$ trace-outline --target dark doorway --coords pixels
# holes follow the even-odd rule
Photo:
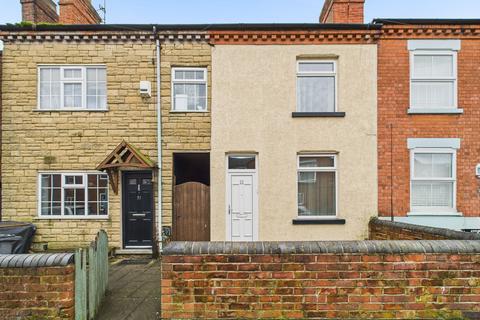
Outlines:
[[[173,158],[174,176],[173,181],[174,185],[173,196],[174,200],[173,207],[173,229],[172,236],[174,241],[210,241],[210,235],[210,155],[207,153],[176,153]]]
[[[152,246],[153,224],[153,199],[152,176],[152,172],[139,172],[131,171],[129,172],[124,172],[122,181],[123,199],[123,244],[125,248],[148,248]]]

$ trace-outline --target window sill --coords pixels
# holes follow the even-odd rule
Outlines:
[[[444,217],[447,216],[452,216],[459,217],[463,216],[463,213],[459,212],[437,212],[431,211],[433,212],[409,212],[408,211],[407,216],[417,216],[432,217],[436,217],[440,216]]]
[[[463,114],[463,109],[454,108],[450,109],[445,108],[429,109],[413,108],[409,108],[408,110],[408,114],[426,114],[424,115],[433,114],[453,114],[451,115],[459,114]]]
[[[33,220],[59,220],[57,221],[66,220],[103,220],[101,221],[109,220],[109,216],[102,217],[94,216],[83,216],[85,217],[79,216],[48,216],[50,217],[44,216],[46,217],[37,217]]]
[[[210,111],[206,110],[181,110],[183,111],[175,110],[170,110],[170,113],[178,113],[176,114],[181,113],[179,114],[186,113],[207,113]]]
[[[110,110],[108,109],[36,109],[32,111],[35,112],[76,112],[107,112]]]
[[[297,218],[292,220],[292,224],[295,225],[343,225],[346,223],[346,219],[340,219],[336,218],[332,219],[328,218]]]
[[[347,113],[343,112],[293,112],[292,115],[293,118],[299,118],[318,117],[337,117],[335,118],[341,117],[345,117]]]

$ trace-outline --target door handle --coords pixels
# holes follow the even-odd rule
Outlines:
[[[228,208],[228,213],[230,216],[231,212],[231,205],[229,205]]]
[[[144,213],[140,213],[142,214],[132,214],[133,217],[144,217],[147,215]]]

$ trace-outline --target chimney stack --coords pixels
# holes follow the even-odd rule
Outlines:
[[[36,23],[59,23],[59,17],[56,10],[56,4],[51,0],[20,0],[22,7],[22,21]]]
[[[91,0],[60,0],[59,4],[60,8],[60,17],[59,22],[63,24],[99,24],[102,20],[96,10],[91,3]]]
[[[364,6],[365,0],[325,0],[325,2],[319,19],[320,23],[332,23],[355,24],[364,24]]]

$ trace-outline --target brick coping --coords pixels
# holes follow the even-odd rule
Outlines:
[[[43,267],[47,267],[66,266],[74,262],[74,253],[52,253],[50,254],[0,254],[0,268],[20,268]]]
[[[377,241],[366,240],[368,241],[320,241],[298,242],[180,242],[171,242],[164,246],[162,255],[216,255],[247,254],[252,255],[275,254],[400,254],[421,253],[440,254],[444,253],[455,254],[480,254],[480,241],[468,240],[423,240],[419,241],[413,240]]]
[[[400,222],[394,222],[387,220],[382,220],[377,218],[373,218],[370,222],[372,225],[391,227],[389,228],[406,229],[412,231],[431,234],[441,236],[449,239],[462,240],[480,240],[480,234],[476,233],[457,231],[449,229],[432,227],[418,225]]]

